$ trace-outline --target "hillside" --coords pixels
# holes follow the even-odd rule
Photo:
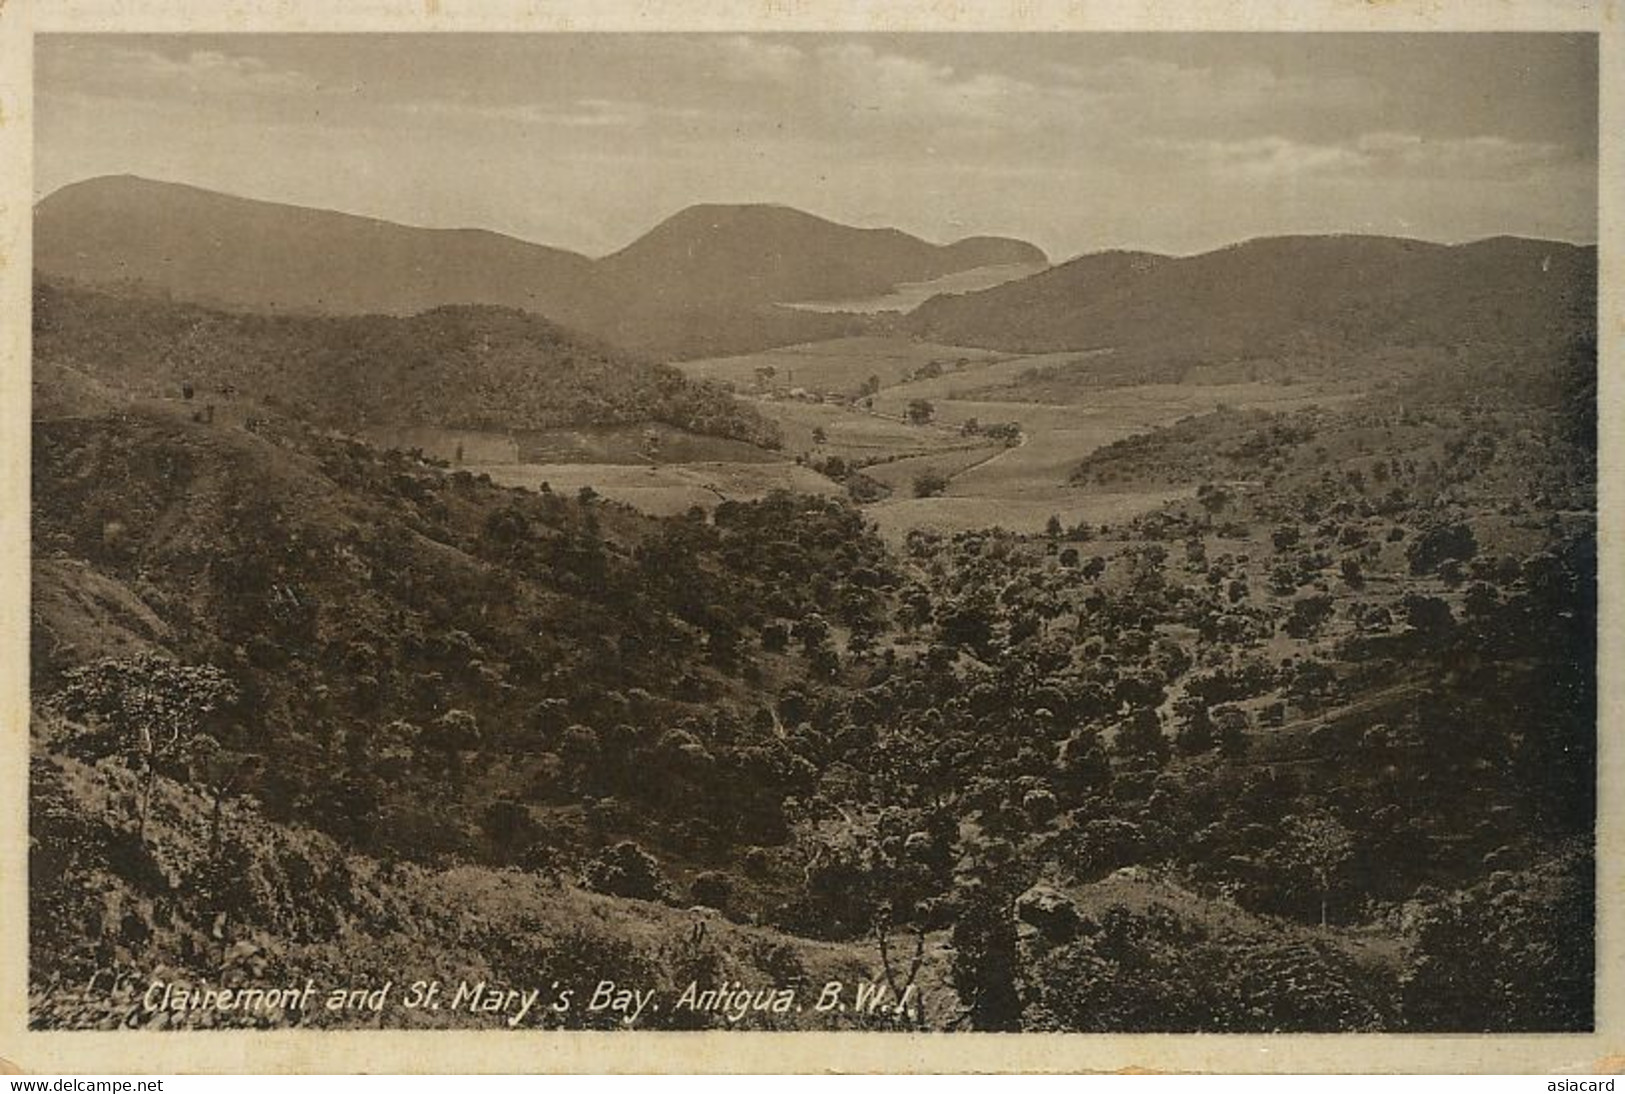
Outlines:
[[[132,972],[208,984],[384,976],[508,977],[558,961],[561,981],[600,974],[675,990],[688,979],[761,978],[773,986],[860,975],[915,968],[929,1029],[1559,1030],[1589,1025],[1596,557],[1582,483],[1555,480],[1582,460],[1540,413],[1461,411],[1432,422],[1436,454],[1413,445],[1425,425],[1280,421],[1255,417],[1158,441],[1198,449],[1221,431],[1243,445],[1223,466],[1146,450],[1116,453],[1101,469],[1140,474],[1142,457],[1195,477],[1283,462],[1292,470],[1265,493],[1235,484],[1121,526],[913,537],[894,553],[850,505],[788,494],[655,520],[581,492],[511,490],[272,418],[253,431],[140,403],[104,414],[81,374],[59,367],[37,377],[74,416],[35,422],[33,440],[33,781],[33,1021],[79,1028],[130,1017],[116,986]],[[155,753],[141,742],[157,716],[181,745]]]
[[[350,317],[246,315],[142,297],[122,297],[44,281],[34,292],[35,361],[47,366],[62,365],[131,396],[177,398],[188,384],[207,401],[230,391],[327,426],[427,425],[504,429],[659,421],[701,433],[772,444],[776,431],[761,417],[716,388],[685,379],[679,372],[571,333],[532,313],[488,306],[446,306],[409,317],[375,315]]]
[[[35,206],[33,261],[42,274],[94,284],[123,283],[156,295],[249,311],[408,315],[446,304],[499,304],[549,314],[568,309],[591,274],[591,261],[579,254],[520,241],[488,231],[422,229],[359,216],[241,198],[180,184],[120,176],[91,179],[59,189]]]
[[[43,275],[134,294],[262,313],[411,315],[445,305],[476,304],[520,308],[658,357],[708,356],[857,333],[865,324],[859,316],[804,313],[775,305],[811,299],[850,299],[881,294],[899,285],[989,265],[1045,263],[1043,252],[1021,241],[976,236],[942,247],[893,229],[856,229],[778,205],[698,206],[680,211],[625,248],[601,260],[484,231],[423,229],[362,217],[236,197],[184,185],[120,176],[91,179],[62,188],[41,201],[35,209],[35,266]]]
[[[1044,254],[1030,244],[1004,239],[971,239],[940,247],[895,229],[855,229],[786,207],[766,205],[702,205],[680,211],[624,249],[601,260],[597,269],[610,295],[655,310],[848,298],[883,292],[902,282],[921,281],[980,266],[1046,262]]]
[[[1252,364],[1297,375],[1339,369],[1354,360],[1438,351],[1515,354],[1563,345],[1595,324],[1596,248],[1503,237],[1455,247],[1382,237],[1323,236],[1257,239],[1186,259],[1112,252],[1079,258],[1035,276],[978,293],[932,299],[909,315],[904,325],[916,335],[947,343],[1023,352],[1109,349],[1113,352],[1091,371],[1099,383],[1181,379],[1193,369]]]

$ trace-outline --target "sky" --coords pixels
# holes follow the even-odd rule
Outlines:
[[[848,224],[897,227],[937,242],[990,233],[1032,240],[1056,259],[1119,247],[1185,255],[1261,235],[1360,231],[1452,242],[1505,234],[1594,242],[1597,228],[1597,56],[1594,36],[1546,34],[632,34],[41,35],[36,52],[36,196],[86,177],[125,173],[426,226],[484,228],[597,256],[619,249],[677,210],[699,202],[786,204]]]

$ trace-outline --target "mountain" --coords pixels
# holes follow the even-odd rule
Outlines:
[[[1456,246],[1363,235],[1262,238],[1187,258],[1116,252],[1084,256],[1026,279],[980,292],[928,300],[904,320],[910,332],[937,342],[1013,351],[1042,352],[1111,349],[1116,361],[1186,366],[1297,356],[1333,359],[1350,354],[1418,347],[1555,345],[1592,326],[1595,312],[1596,249],[1563,243],[1502,237]]]
[[[411,314],[444,304],[476,303],[520,307],[546,314],[562,310],[578,295],[593,266],[585,256],[484,231],[416,228],[358,216],[242,198],[179,184],[116,175],[65,186],[40,202],[35,210],[35,267],[46,275],[92,283],[124,282],[181,299],[253,311],[346,314]]]
[[[1017,240],[980,238],[940,247],[895,229],[861,229],[842,225],[787,207],[771,205],[699,205],[679,212],[621,251],[599,261],[599,273],[613,296],[660,310],[723,305],[786,303],[805,300],[850,298],[885,291],[902,282],[921,281],[980,266],[1047,262],[1042,250]]]
[[[173,398],[189,385],[212,396],[228,390],[327,426],[425,425],[480,429],[521,429],[660,421],[696,432],[773,445],[775,427],[722,391],[687,379],[677,370],[580,336],[527,311],[480,305],[447,305],[413,316],[326,316],[242,314],[164,300],[113,295],[46,281],[36,284],[34,299],[34,352],[37,369],[59,366],[84,389],[86,378],[100,386],[57,398],[73,405],[110,388],[127,396]]]
[[[1039,249],[1019,241],[976,236],[943,247],[893,229],[858,229],[777,205],[702,205],[679,212],[627,247],[601,260],[484,231],[414,228],[369,218],[236,197],[173,183],[117,175],[65,186],[40,202],[35,211],[35,265],[46,276],[239,310],[340,315],[370,314],[410,315],[446,304],[486,304],[525,309],[640,351],[668,357],[743,351],[851,333],[863,320],[801,313],[773,306],[802,300],[858,298],[979,266],[1047,262]]]

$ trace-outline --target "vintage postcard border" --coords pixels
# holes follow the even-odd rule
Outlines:
[[[29,356],[32,34],[53,31],[347,31],[902,30],[1105,30],[1586,31],[1600,34],[1602,113],[1600,260],[1602,361],[1615,363],[1625,348],[1625,312],[1620,295],[1621,92],[1625,59],[1618,3],[1437,0],[1381,3],[1242,0],[1173,6],[1148,0],[1083,4],[1026,0],[869,4],[851,0],[817,3],[684,0],[658,7],[630,0],[555,3],[362,0],[341,6],[316,0],[58,0],[0,0],[0,369],[0,720],[0,1072],[528,1072],[533,1071],[1064,1072],[1137,1068],[1184,1072],[1572,1072],[1625,1070],[1625,851],[1621,834],[1625,757],[1621,646],[1620,441],[1621,383],[1611,368],[1600,368],[1600,653],[1597,1032],[1583,1036],[1194,1036],[554,1033],[457,1032],[43,1033],[26,1030]]]

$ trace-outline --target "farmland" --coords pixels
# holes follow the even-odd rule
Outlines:
[[[588,487],[602,497],[629,505],[652,516],[668,516],[683,513],[696,506],[707,510],[724,500],[753,500],[778,489],[821,496],[841,493],[836,485],[810,469],[791,463],[700,462],[687,464],[645,465],[573,463],[469,465],[470,472],[489,475],[493,483],[539,490],[544,484],[553,492],[573,495]]]

